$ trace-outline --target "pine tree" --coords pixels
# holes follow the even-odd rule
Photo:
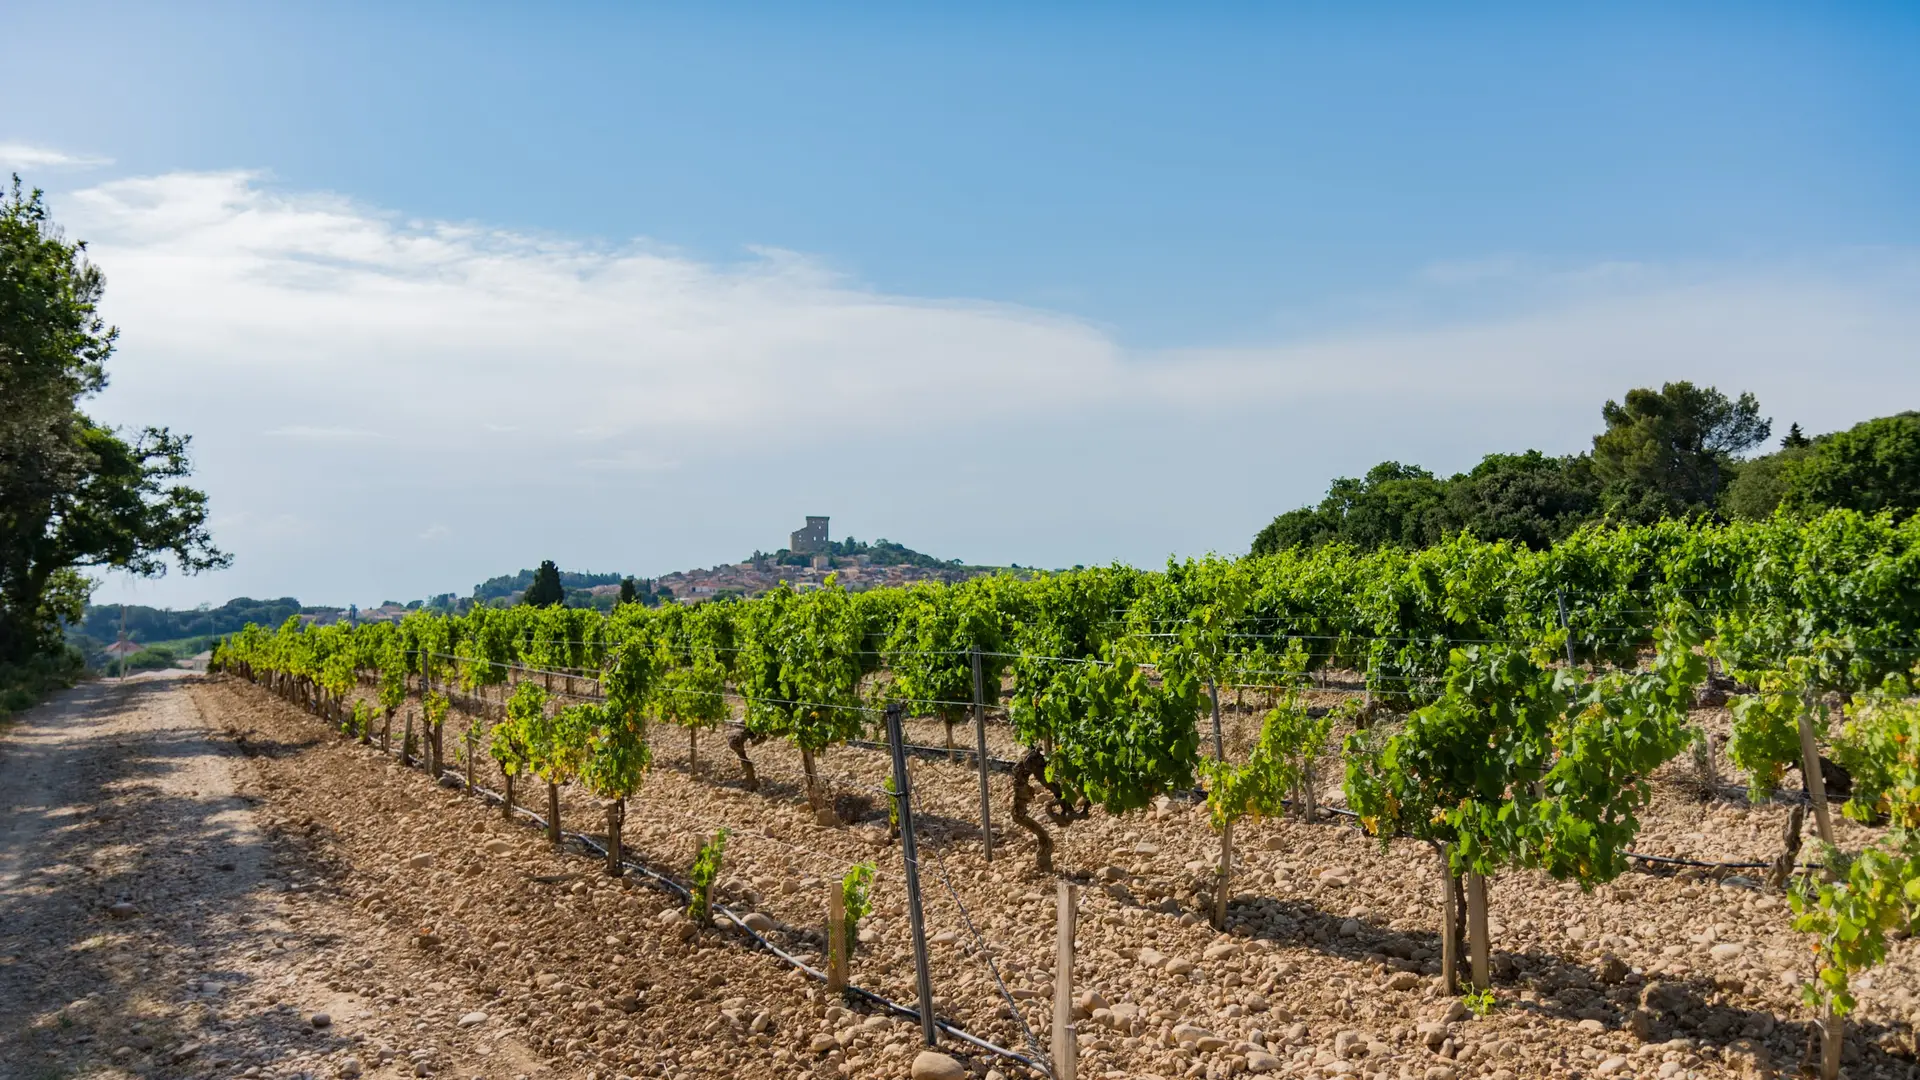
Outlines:
[[[618,603],[622,605],[634,603],[639,598],[634,577],[628,576],[621,581],[618,599]]]
[[[533,581],[523,596],[523,603],[539,607],[557,606],[565,601],[565,590],[561,583],[559,570],[553,560],[543,560],[539,567],[535,572]]]

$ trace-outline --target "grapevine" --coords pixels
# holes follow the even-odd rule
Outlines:
[[[703,925],[710,925],[712,921],[712,893],[719,874],[729,830],[722,826],[698,851],[689,875],[692,895],[687,911],[687,915]]]
[[[850,953],[857,938],[856,927],[859,920],[872,912],[871,891],[876,869],[872,863],[860,863],[852,867],[843,878],[840,887],[842,892],[845,938]]]

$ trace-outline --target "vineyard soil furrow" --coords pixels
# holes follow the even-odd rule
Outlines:
[[[1404,840],[1386,850],[1340,823],[1247,822],[1228,934],[1207,927],[1203,895],[1218,847],[1203,804],[1168,798],[1143,814],[1093,818],[1058,832],[1057,868],[1086,883],[1076,984],[1084,998],[1081,1075],[1199,1076],[1213,1053],[1235,1052],[1301,1075],[1343,1063],[1360,1076],[1547,1076],[1608,1067],[1608,1074],[1735,1076],[1797,1065],[1808,1034],[1794,987],[1810,973],[1804,943],[1787,928],[1782,901],[1737,878],[1630,873],[1588,895],[1533,872],[1504,873],[1490,891],[1495,978],[1512,1003],[1485,1018],[1451,1016],[1459,1004],[1433,985],[1439,874],[1425,849]],[[854,821],[843,828],[818,824],[807,802],[798,753],[774,743],[757,748],[760,791],[745,791],[731,756],[704,755],[690,776],[683,740],[661,740],[646,788],[628,806],[626,844],[646,864],[684,875],[698,846],[722,825],[732,830],[717,896],[742,911],[762,912],[771,937],[810,962],[822,951],[825,891],[853,863],[876,863],[875,914],[863,922],[851,980],[897,1000],[913,1000],[898,848],[886,838],[882,755],[842,747],[820,757],[818,773]],[[565,966],[607,982],[630,976],[635,960],[686,947],[678,919],[662,928],[660,894],[605,884],[581,857],[555,857],[537,830],[506,830],[497,815],[331,733],[325,736],[362,776],[332,793],[339,806],[370,807],[376,820],[398,811],[445,860],[487,843],[467,828],[504,829],[514,870],[537,875],[582,873],[586,899],[538,923],[524,911],[509,917],[495,985],[512,1000],[538,1000],[540,987],[512,988],[513,977],[540,978],[528,955],[554,957],[554,939],[603,943]],[[981,862],[971,763],[914,762],[925,826],[923,859],[937,856],[989,944],[1033,1031],[1044,1031],[1051,980],[1052,878],[1033,871],[1025,838],[1003,831],[999,862]],[[828,1014],[808,985],[724,938],[690,958],[729,979],[728,993],[783,1018],[764,1047],[747,1042],[738,1075],[777,1062],[793,1075],[902,1076],[918,1045],[913,1024]],[[939,876],[923,875],[939,1011],[1004,1046],[1023,1046]],[[1785,807],[1696,800],[1677,781],[1660,783],[1643,838],[1660,849],[1749,856],[1770,854]],[[697,1049],[725,1055],[708,1037],[675,1041],[713,1026],[717,1003],[692,992],[676,1007],[657,989],[659,1028],[630,1023],[606,1048],[571,1036],[547,1045],[566,1064],[669,1075]],[[1898,1076],[1911,1066],[1872,1044],[1887,1021],[1911,1016],[1920,975],[1910,950],[1896,954],[1864,991],[1856,1074]],[[457,893],[436,901],[428,871],[379,900],[389,918],[485,936],[484,890],[459,877]],[[326,726],[255,688],[228,678],[200,692],[313,737]],[[602,830],[599,802],[569,785],[561,798],[569,829]],[[752,999],[739,965],[780,994]],[[356,784],[409,793],[391,807]],[[461,746],[462,714],[450,718],[446,745]],[[1011,797],[1007,777],[994,776],[996,806]],[[605,918],[578,932],[572,921]]]

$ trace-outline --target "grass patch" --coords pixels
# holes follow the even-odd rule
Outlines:
[[[53,691],[70,687],[84,674],[84,659],[76,648],[64,647],[58,653],[36,656],[17,664],[0,664],[0,721],[33,706]]]

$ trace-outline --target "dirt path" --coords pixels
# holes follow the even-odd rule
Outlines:
[[[420,975],[352,933],[351,909],[321,888],[310,850],[271,822],[274,811],[253,793],[255,748],[219,736],[201,715],[182,672],[83,685],[21,716],[0,735],[0,1080],[62,1080],[69,1077],[332,1077],[422,1075],[513,1077],[536,1073],[533,1056],[511,1034],[474,1022],[463,1028],[427,997],[375,998],[371,988],[415,982]]]

